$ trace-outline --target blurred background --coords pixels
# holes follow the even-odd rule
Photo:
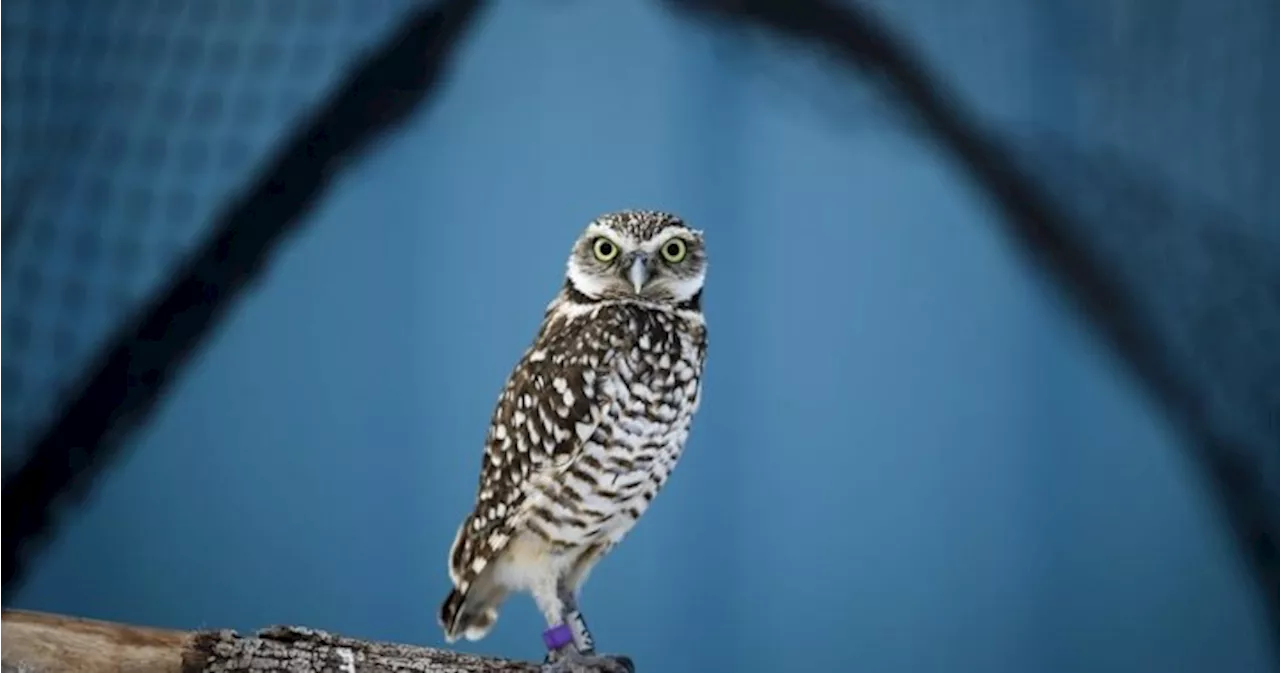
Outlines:
[[[69,513],[20,586],[4,591],[4,605],[181,629],[303,624],[357,637],[442,646],[435,613],[448,588],[446,552],[475,492],[485,427],[501,386],[560,284],[571,241],[593,216],[626,207],[669,209],[706,232],[711,260],[705,304],[711,337],[704,403],[679,470],[633,534],[593,574],[582,601],[602,650],[632,655],[640,672],[823,670],[1006,673],[1273,672],[1264,609],[1246,566],[1171,420],[1001,227],[992,201],[870,85],[813,52],[753,30],[701,23],[657,1],[496,2],[478,18],[435,100],[333,180],[324,198],[211,336],[79,508]],[[354,60],[380,44],[418,3],[401,0],[8,0],[3,11],[3,463],[8,476],[110,335],[146,303],[295,124],[305,121]],[[1021,141],[1023,161],[1058,179],[1071,204],[1097,214],[1099,240],[1124,227],[1070,157],[1087,150],[1148,167],[1176,194],[1226,208],[1257,251],[1273,256],[1280,236],[1279,9],[1267,0],[900,0],[870,3],[989,128]],[[527,596],[510,599],[493,634],[466,651],[540,660],[542,622]],[[1125,247],[1109,258],[1158,288],[1176,246]],[[1274,447],[1273,425],[1234,426]],[[1187,209],[1141,221],[1175,227]]]

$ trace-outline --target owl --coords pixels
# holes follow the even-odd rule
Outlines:
[[[440,608],[439,619],[447,641],[482,639],[494,625],[505,597],[514,592],[530,593],[549,625],[543,636],[548,652],[545,665],[561,672],[592,665],[610,670],[633,670],[629,658],[599,656],[576,599],[591,569],[628,534],[668,479],[681,456],[699,402],[708,335],[701,305],[707,265],[703,234],[668,212],[629,210],[604,215],[589,223],[570,251],[564,285],[548,306],[536,336],[508,378],[490,420],[475,505],[459,526],[447,560],[452,588]]]

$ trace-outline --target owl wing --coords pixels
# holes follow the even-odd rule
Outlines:
[[[603,386],[614,355],[598,325],[588,323],[584,328],[551,335],[545,329],[537,342],[528,350],[510,376],[492,416],[475,508],[459,529],[450,554],[450,576],[455,585],[464,591],[504,549],[527,517],[530,509],[530,486],[540,480],[553,479],[570,468],[602,420],[608,416],[612,402]]]

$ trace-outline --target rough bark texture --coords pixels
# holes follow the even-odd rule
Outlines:
[[[3,611],[2,673],[410,673],[537,673],[541,667],[531,663],[480,657],[444,650],[345,638],[321,631],[301,627],[281,626],[267,628],[252,636],[241,636],[232,631],[186,632],[140,627],[34,612],[7,609]]]
[[[402,672],[441,673],[537,673],[540,667],[528,663],[479,657],[444,650],[344,638],[326,632],[300,627],[279,626],[261,630],[254,638],[241,637],[230,631],[200,633],[185,659],[182,673],[250,673],[287,672],[380,673]]]

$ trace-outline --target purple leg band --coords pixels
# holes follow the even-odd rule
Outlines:
[[[572,642],[573,642],[573,633],[570,627],[565,624],[561,624],[547,629],[543,634],[543,640],[546,646],[550,650],[556,650]]]

